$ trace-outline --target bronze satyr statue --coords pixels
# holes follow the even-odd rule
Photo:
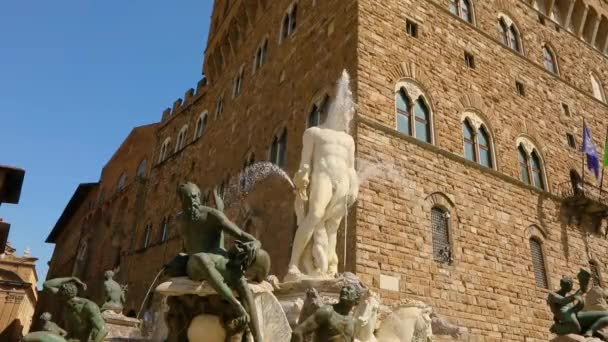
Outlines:
[[[107,334],[106,327],[99,308],[94,302],[84,298],[78,297],[79,288],[86,290],[86,284],[74,277],[47,280],[42,287],[54,294],[57,294],[62,306],[68,341],[93,342],[102,342]],[[43,331],[28,334],[23,339],[24,342],[53,342],[64,341],[64,338],[53,332]]]
[[[606,341],[606,336],[599,335],[599,330],[608,326],[608,311],[594,311],[582,312],[585,304],[584,295],[588,291],[591,275],[588,271],[581,269],[577,276],[580,285],[580,289],[572,294],[568,294],[573,290],[573,278],[565,276],[560,280],[560,289],[549,294],[547,301],[553,314],[555,322],[551,328],[551,332],[557,335],[565,335],[572,334],[583,335],[587,337],[598,336]]]
[[[320,308],[297,327],[293,330],[291,342],[302,342],[306,336],[312,333],[315,333],[314,342],[353,342],[355,333],[355,319],[349,315],[353,308],[358,304],[360,297],[359,290],[353,285],[346,285],[341,289],[339,303],[332,305],[326,305]]]
[[[244,273],[250,268],[255,268],[257,278],[265,279],[270,269],[270,260],[267,253],[261,249],[261,243],[253,236],[243,231],[227,218],[223,212],[224,206],[223,201],[214,189],[214,196],[217,209],[205,206],[201,204],[199,187],[192,183],[186,183],[179,186],[177,190],[183,210],[178,216],[180,232],[185,250],[188,255],[186,271],[189,278],[196,281],[207,281],[222,299],[226,300],[239,316],[227,324],[229,331],[236,332],[245,330],[249,327],[255,342],[262,341],[258,316],[253,296]],[[235,247],[228,252],[224,247],[224,232],[236,238]],[[232,290],[236,290],[240,299],[236,298]]]
[[[104,273],[105,278],[104,285],[104,290],[105,302],[101,308],[101,312],[110,310],[119,314],[123,312],[123,305],[125,301],[125,294],[126,286],[122,286],[117,282],[113,279],[114,275],[114,271],[109,270]]]

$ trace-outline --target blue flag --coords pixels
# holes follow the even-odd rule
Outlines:
[[[587,166],[589,170],[594,172],[595,176],[599,179],[600,175],[600,163],[596,148],[593,142],[590,129],[586,124],[584,124],[583,141],[582,148],[582,152],[585,153],[587,160]]]

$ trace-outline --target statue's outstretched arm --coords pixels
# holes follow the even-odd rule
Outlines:
[[[565,305],[574,302],[577,298],[578,293],[579,295],[579,291],[577,291],[577,292],[571,295],[567,296],[561,296],[555,293],[552,294],[551,299],[552,302],[559,305]]]
[[[43,289],[48,290],[55,294],[59,291],[59,287],[64,284],[69,282],[73,282],[80,286],[84,289],[86,290],[86,284],[85,284],[79,279],[75,277],[65,277],[63,278],[59,278],[51,279],[43,283]]]
[[[218,218],[221,222],[222,230],[226,233],[238,240],[246,242],[252,242],[259,241],[255,237],[247,233],[241,229],[234,223],[226,217],[226,215],[218,210],[212,209],[210,213]]]

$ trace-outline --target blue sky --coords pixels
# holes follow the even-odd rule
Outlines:
[[[206,43],[213,0],[58,0],[13,0],[0,3],[0,163],[25,168],[26,174],[20,203],[16,205],[3,204],[0,208],[0,217],[12,224],[9,239],[20,255],[27,246],[31,249],[31,255],[39,258],[37,266],[39,279],[45,279],[49,261],[54,247],[44,241],[79,183],[98,180],[101,169],[133,127],[159,120],[163,109],[169,106],[200,79],[203,54]]]

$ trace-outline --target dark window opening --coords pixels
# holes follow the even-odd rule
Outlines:
[[[475,64],[474,57],[471,53],[465,52],[464,54],[464,58],[465,64],[468,68],[475,69]]]
[[[412,37],[417,38],[418,36],[418,24],[408,19],[406,19],[406,33]]]

